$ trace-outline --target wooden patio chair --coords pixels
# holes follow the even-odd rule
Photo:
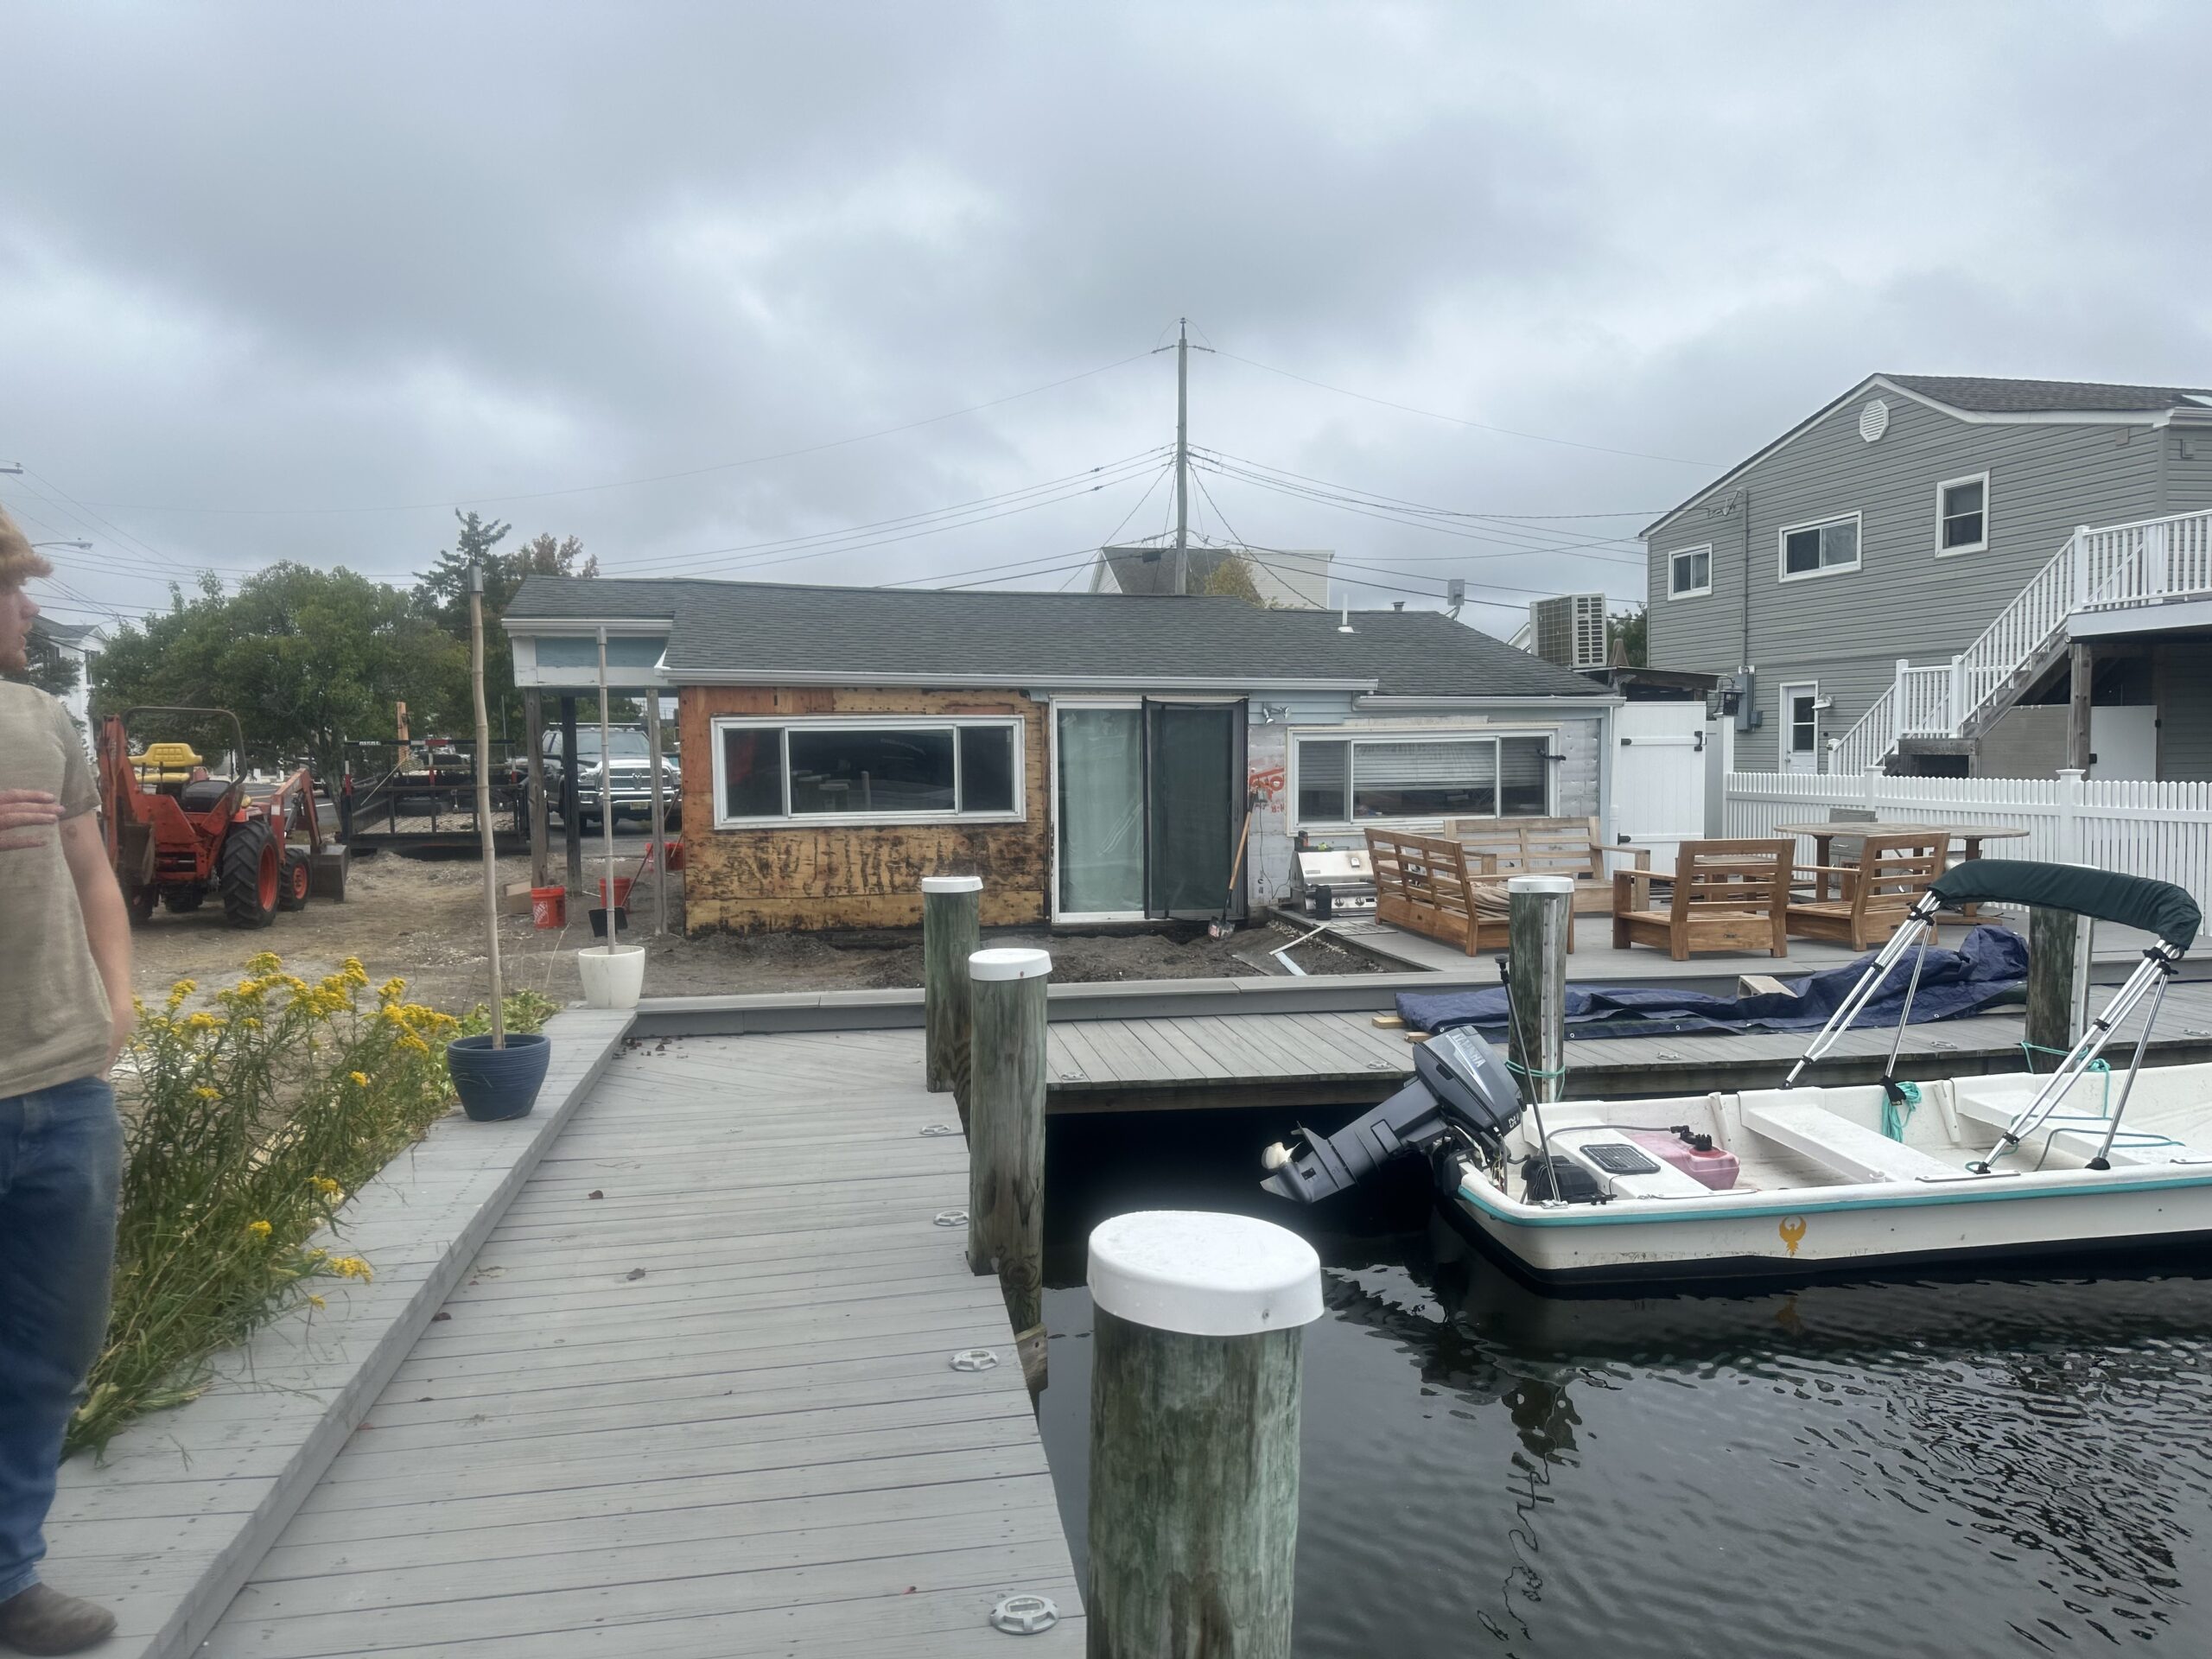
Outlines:
[[[1586,817],[1454,818],[1444,820],[1443,836],[1458,841],[1468,850],[1471,874],[1477,876],[1522,874],[1564,874],[1577,881],[1573,906],[1575,914],[1610,914],[1611,891],[1605,859],[1610,855],[1625,859],[1636,868],[1649,868],[1649,850],[1605,846],[1599,838],[1598,817]]]
[[[1792,896],[1785,912],[1786,931],[1794,936],[1843,942],[1861,951],[1884,943],[1904,921],[1912,903],[1944,872],[1948,855],[1948,837],[1916,831],[1870,833],[1863,838],[1855,863],[1827,867],[1799,867],[1794,874],[1800,884],[1809,880],[1813,898]]]
[[[1764,952],[1774,957],[1788,956],[1785,919],[1795,852],[1794,842],[1785,839],[1690,841],[1681,843],[1672,876],[1642,870],[1615,872],[1613,943],[1618,950],[1641,943],[1663,948],[1678,962],[1698,951]],[[1654,907],[1651,891],[1655,882],[1672,883],[1667,907]]]
[[[1461,948],[1470,957],[1485,949],[1504,949],[1510,944],[1510,908],[1504,874],[1485,875],[1471,867],[1475,861],[1458,840],[1370,829],[1365,831],[1376,893],[1376,919]],[[1573,950],[1571,927],[1567,949]]]

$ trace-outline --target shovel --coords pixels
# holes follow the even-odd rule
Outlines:
[[[1234,899],[1249,830],[1252,809],[1249,799],[1233,860],[1220,917],[1208,924],[1208,935],[1211,939],[1220,940],[1231,937],[1236,930],[1236,923],[1229,918],[1229,912]]]

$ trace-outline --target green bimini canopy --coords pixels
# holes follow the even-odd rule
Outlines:
[[[1953,908],[1980,901],[2006,902],[2063,910],[2152,931],[2179,952],[2188,950],[2202,921],[2200,908],[2186,890],[2168,882],[2077,866],[1977,858],[1955,866],[1934,882],[1931,891],[1944,906]]]

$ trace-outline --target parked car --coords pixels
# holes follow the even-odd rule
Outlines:
[[[612,755],[611,806],[616,821],[626,817],[649,821],[652,807],[650,750],[646,735],[641,728],[613,727],[608,734]],[[600,733],[596,725],[583,725],[577,728],[577,810],[580,827],[588,830],[598,826],[601,783]],[[549,816],[558,821],[563,797],[562,733],[550,728],[543,734],[543,755]],[[664,823],[671,830],[680,828],[681,766],[675,755],[664,752],[661,759]]]

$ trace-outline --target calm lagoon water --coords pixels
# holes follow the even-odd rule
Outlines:
[[[1535,1295],[1430,1224],[1417,1178],[1339,1211],[1283,1205],[1255,1190],[1256,1150],[1284,1126],[1253,1114],[1054,1122],[1049,1174],[1051,1382],[1039,1412],[1071,1545],[1084,1558],[1090,1307],[1082,1284],[1084,1236],[1104,1216],[1146,1206],[1235,1208],[1297,1226],[1321,1250],[1329,1313],[1306,1334],[1297,1644],[1300,1657],[1508,1654],[1535,1659],[1777,1659],[1785,1656],[1999,1656],[2121,1652],[2212,1656],[2212,1280],[2153,1275],[1841,1286],[1732,1297],[1557,1299]]]

